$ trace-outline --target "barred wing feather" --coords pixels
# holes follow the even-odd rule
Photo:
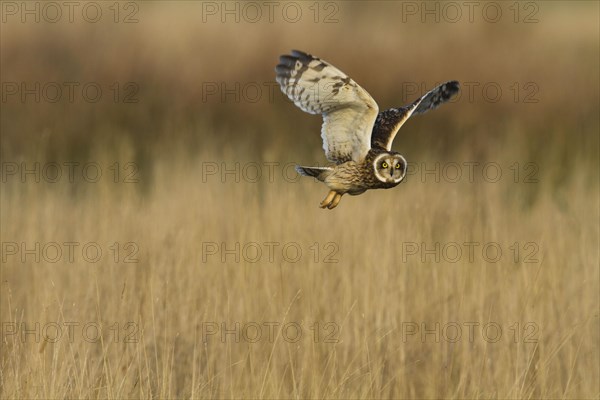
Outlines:
[[[371,146],[371,135],[378,113],[378,105],[368,93],[346,74],[327,62],[301,51],[292,51],[290,55],[282,55],[276,69],[276,79],[284,93],[303,111],[313,114],[322,114],[323,120],[321,135],[323,142],[323,146],[327,159],[338,164],[351,160],[359,162],[364,159]]]

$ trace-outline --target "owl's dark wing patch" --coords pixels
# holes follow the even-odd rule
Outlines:
[[[351,160],[359,161],[364,159],[370,148],[371,140],[371,134],[378,111],[378,106],[369,93],[343,72],[325,61],[306,53],[299,51],[292,51],[290,55],[281,55],[280,64],[276,66],[276,79],[284,93],[300,108],[304,111],[313,114],[321,114],[323,118],[321,133],[323,141],[323,146],[327,159],[333,162],[342,163]]]
[[[371,147],[376,148],[381,148],[390,151],[392,146],[393,141],[398,131],[407,119],[416,114],[421,114],[436,108],[443,103],[449,100],[459,92],[459,83],[456,81],[449,81],[435,88],[411,104],[407,106],[396,109],[390,109],[379,113],[375,122],[371,138]]]

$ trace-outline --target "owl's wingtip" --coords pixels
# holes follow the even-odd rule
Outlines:
[[[460,89],[460,85],[459,81],[455,80],[451,80],[453,81],[448,81],[446,84],[448,88],[454,92],[458,92]]]

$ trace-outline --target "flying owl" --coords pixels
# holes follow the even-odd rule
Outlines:
[[[323,208],[333,209],[337,206],[343,194],[358,195],[369,189],[388,189],[397,186],[405,177],[408,163],[400,153],[391,150],[393,141],[399,129],[411,115],[424,113],[451,99],[459,90],[459,82],[449,81],[435,88],[409,105],[380,112],[377,104],[370,94],[344,73],[329,63],[304,52],[293,50],[290,55],[280,55],[280,62],[276,67],[276,79],[284,93],[303,111],[313,114],[322,114],[323,120],[321,135],[326,158],[335,165],[324,167],[313,167],[295,166],[299,174],[316,178],[326,184],[330,190],[320,205]]]

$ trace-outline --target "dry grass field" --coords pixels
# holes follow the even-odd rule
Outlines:
[[[99,2],[104,18],[95,25],[74,14],[75,22],[21,21],[20,9],[4,8],[0,39],[1,94],[1,304],[0,397],[8,399],[233,398],[513,398],[599,398],[600,352],[599,287],[599,5],[594,2],[550,2],[498,3],[503,17],[492,23],[481,16],[482,2],[469,22],[466,8],[458,20],[438,2],[440,21],[419,15],[424,2],[322,3],[294,3],[305,16],[293,24],[276,12],[272,24],[264,14],[259,20],[239,3],[227,3],[241,18],[219,14],[223,3],[119,3],[117,23],[109,3]],[[292,48],[304,49],[335,64],[367,89],[383,108],[405,104],[438,82],[457,78],[463,85],[460,99],[406,123],[393,146],[412,164],[408,179],[395,189],[344,197],[332,212],[317,207],[327,188],[308,178],[298,179],[290,164],[323,165],[318,117],[300,112],[272,86],[278,56]],[[99,102],[90,102],[79,88],[92,83],[104,90]],[[77,82],[70,102],[65,82]],[[64,95],[52,101],[57,84]],[[122,23],[129,14],[138,22]]]

